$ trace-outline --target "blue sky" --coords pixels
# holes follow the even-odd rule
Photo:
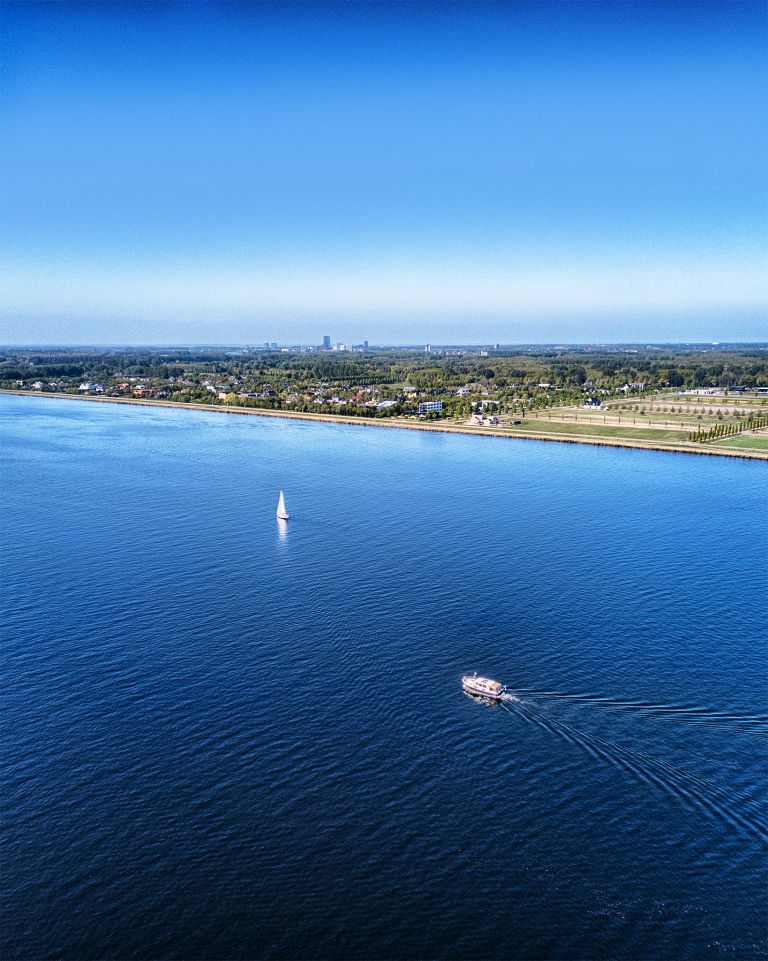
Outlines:
[[[766,103],[767,6],[748,3],[552,3],[174,4],[5,4],[2,9],[0,101],[1,343],[318,342],[323,333],[354,342],[508,342],[767,339],[768,113]]]

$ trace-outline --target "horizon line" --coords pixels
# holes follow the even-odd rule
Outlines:
[[[0,343],[0,350],[61,349],[65,350],[86,349],[222,349],[233,348],[264,352],[287,350],[305,350],[309,349],[328,354],[381,350],[434,350],[468,348],[495,350],[542,347],[561,349],[572,347],[620,347],[627,348],[700,347],[752,347],[768,349],[768,340],[741,340],[735,339],[721,341],[699,340],[652,341],[648,340],[606,341],[577,340],[573,341],[525,341],[505,343],[498,341],[449,342],[369,343],[366,348],[361,344],[344,345],[344,349],[324,348],[322,344],[310,343],[266,342],[260,345],[250,342],[221,341],[139,342],[80,342],[68,343],[56,342]]]

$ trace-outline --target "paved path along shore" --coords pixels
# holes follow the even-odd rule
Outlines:
[[[768,460],[768,451],[727,448],[697,443],[670,442],[584,435],[563,435],[517,431],[509,428],[490,428],[409,421],[394,419],[383,419],[303,412],[282,411],[211,404],[183,403],[174,401],[150,400],[131,398],[88,396],[21,390],[0,390],[2,394],[13,396],[42,397],[49,399],[121,404],[150,407],[164,407],[242,415],[253,415],[338,424],[486,436],[498,438],[508,438],[617,447],[758,460]]]

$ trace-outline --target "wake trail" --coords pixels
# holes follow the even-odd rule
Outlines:
[[[768,716],[761,714],[745,714],[714,710],[694,705],[680,705],[614,698],[583,693],[571,693],[559,691],[545,691],[534,689],[516,689],[516,694],[528,697],[538,697],[563,700],[575,703],[583,703],[604,708],[683,722],[708,724],[720,727],[738,727],[747,732],[762,736],[768,736]]]
[[[733,808],[734,796],[705,779],[687,773],[666,762],[622,746],[616,743],[579,729],[543,713],[528,708],[513,698],[504,700],[500,706],[509,713],[562,739],[586,752],[596,760],[610,764],[644,783],[660,789],[678,801],[718,818],[740,832],[745,832],[763,842],[768,842],[768,824],[751,813],[741,813]]]

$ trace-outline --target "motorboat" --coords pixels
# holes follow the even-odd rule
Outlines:
[[[476,672],[471,675],[466,675],[462,677],[462,684],[464,691],[470,694],[494,700],[500,700],[503,694],[506,693],[506,687],[499,682],[488,678],[478,676]]]

